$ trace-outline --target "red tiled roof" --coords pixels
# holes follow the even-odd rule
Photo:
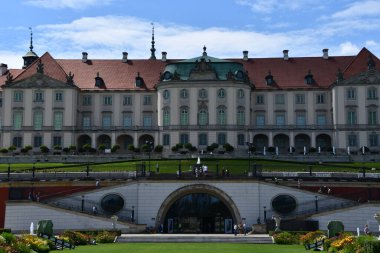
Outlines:
[[[47,52],[25,70],[13,70],[16,81],[29,77],[35,74],[39,59],[44,65],[44,73],[55,79],[66,82],[66,76],[70,71],[74,76],[74,82],[80,89],[89,90],[153,90],[159,80],[159,76],[164,70],[166,64],[175,62],[178,60],[169,60],[167,61],[142,59],[138,60],[128,60],[127,64],[119,60],[89,60],[84,64],[81,59],[55,59]],[[357,56],[330,56],[327,60],[320,57],[295,57],[288,60],[283,60],[283,58],[250,58],[247,62],[240,59],[230,59],[228,60],[242,63],[248,72],[249,77],[255,88],[260,90],[271,89],[304,89],[327,88],[334,83],[339,68],[344,72],[344,79],[367,70],[368,55],[371,54],[377,64],[375,68],[380,69],[380,60],[364,47]],[[306,85],[304,79],[310,69],[316,84],[310,85]],[[145,86],[140,88],[135,86],[135,79],[139,72],[144,81]],[[276,85],[268,86],[265,81],[269,70],[273,76]],[[95,78],[98,72],[104,82],[106,87],[99,87],[95,86]],[[0,84],[5,83],[5,75],[0,77]]]
[[[14,79],[19,75],[21,74],[23,70],[21,69],[9,69],[8,72],[1,76],[0,77],[0,90],[2,89],[1,86],[6,83],[5,82],[8,74],[9,73],[11,73],[12,77],[13,75],[13,79]]]

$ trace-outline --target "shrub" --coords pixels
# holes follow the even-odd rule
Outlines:
[[[226,152],[232,152],[234,149],[234,147],[228,143],[225,143],[223,146]]]
[[[286,232],[282,232],[274,234],[273,237],[276,244],[297,244],[298,240],[298,236],[285,231]]]
[[[15,247],[16,252],[21,253],[30,253],[31,251],[30,247],[27,244],[20,241],[21,242],[18,242],[14,244],[14,249]]]
[[[5,238],[1,235],[0,236],[0,245],[3,244],[7,243],[6,242]]]
[[[104,151],[106,149],[106,145],[104,144],[100,144],[98,147],[99,152],[100,151]]]
[[[160,153],[163,151],[163,146],[161,145],[157,145],[154,150],[155,152]]]
[[[44,239],[31,235],[24,235],[22,238],[22,239],[26,244],[30,246],[31,249],[39,253],[48,253],[50,250],[50,248],[48,244],[48,241]]]
[[[16,237],[11,233],[7,232],[3,232],[1,235],[5,240],[7,244],[11,244],[15,242],[16,241]]]
[[[120,149],[120,145],[116,144],[112,146],[114,147],[111,148],[111,152],[114,153],[118,150]]]
[[[84,234],[80,232],[72,231],[66,231],[63,233],[63,237],[65,237],[69,238],[70,242],[76,245],[85,245],[89,243],[90,239],[89,235]]]
[[[129,144],[127,147],[127,150],[130,151],[134,151],[135,149],[134,145],[133,144]]]
[[[8,149],[4,148],[2,148],[1,147],[0,152],[4,154],[8,153]]]
[[[101,231],[103,232],[99,232],[95,238],[96,241],[100,243],[113,243],[115,239],[116,233],[114,233],[106,231]]]
[[[41,145],[40,147],[40,151],[43,153],[45,153],[45,154],[49,152],[49,148],[46,146],[45,145]]]
[[[316,241],[321,241],[319,240],[325,239],[325,237],[324,232],[320,231],[313,231],[315,232],[310,232],[300,237],[300,242],[304,245],[308,244],[313,243]]]

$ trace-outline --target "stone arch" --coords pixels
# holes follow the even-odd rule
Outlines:
[[[77,142],[78,148],[82,148],[85,144],[87,144],[91,145],[92,141],[91,137],[89,135],[83,134],[85,135],[80,135],[77,140]]]
[[[106,149],[110,149],[112,144],[111,142],[111,138],[107,135],[105,134],[103,134],[97,137],[97,147],[99,147],[99,145],[104,144],[106,148]]]
[[[269,143],[269,139],[268,139],[267,135],[263,134],[256,134],[253,139],[253,143],[256,148],[257,151],[262,151],[264,147],[268,147]]]
[[[116,140],[116,143],[120,146],[120,150],[122,151],[126,151],[128,147],[128,145],[132,144],[132,145],[134,144],[134,140],[132,136],[125,134],[118,136]]]
[[[326,151],[331,148],[332,148],[331,137],[327,134],[320,134],[316,136],[316,147],[321,147],[321,150]]]
[[[145,135],[140,136],[138,142],[138,147],[140,147],[145,144],[146,144],[147,140],[148,141],[153,143],[153,148],[155,145],[155,144],[153,136],[152,136],[148,134],[143,134]]]
[[[232,199],[223,191],[216,187],[210,185],[202,184],[193,184],[191,185],[187,185],[175,190],[164,200],[159,209],[157,214],[156,221],[155,225],[157,228],[163,223],[167,213],[175,201],[189,194],[196,193],[204,193],[212,195],[220,199],[226,206],[229,210],[233,218],[235,224],[241,221],[240,213],[236,205]]]
[[[306,146],[307,150],[309,149],[311,144],[310,137],[306,134],[297,134],[295,137],[295,149],[300,152],[304,150],[304,146],[305,148]]]
[[[280,153],[287,153],[287,152],[289,145],[289,136],[285,134],[276,134],[273,139],[274,147],[278,147]]]

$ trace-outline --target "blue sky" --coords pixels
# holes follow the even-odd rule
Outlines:
[[[138,59],[150,57],[151,26],[153,22],[155,27],[156,55],[160,59],[162,51],[167,51],[167,58],[192,58],[200,55],[205,44],[208,54],[220,58],[241,58],[243,50],[249,50],[249,57],[281,57],[284,49],[289,49],[289,56],[322,56],[322,48],[329,48],[329,55],[354,55],[364,46],[380,57],[380,0],[186,0],[30,0],[3,0],[0,10],[2,24],[0,28],[0,63],[7,63],[10,68],[20,68],[22,64],[22,56],[29,50],[29,26],[33,29],[34,50],[39,56],[48,51],[54,58],[81,58],[81,52],[87,51],[90,59],[117,59],[122,57],[122,52],[127,51],[130,58]]]

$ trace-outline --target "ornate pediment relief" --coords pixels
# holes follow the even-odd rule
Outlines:
[[[8,83],[2,87],[7,88],[40,88],[38,89],[45,88],[60,88],[58,89],[66,88],[70,88],[74,85],[70,85],[61,81],[54,79],[48,76],[41,73],[36,73],[30,77],[19,81]]]
[[[355,84],[359,85],[372,84],[379,84],[380,86],[380,71],[377,70],[373,68],[365,72],[359,74],[343,81],[339,84],[344,85],[351,85]]]
[[[211,63],[211,61],[207,62],[204,58],[201,58],[199,62],[197,59],[195,67],[191,70],[189,78],[189,80],[218,80],[216,71],[212,68]]]

